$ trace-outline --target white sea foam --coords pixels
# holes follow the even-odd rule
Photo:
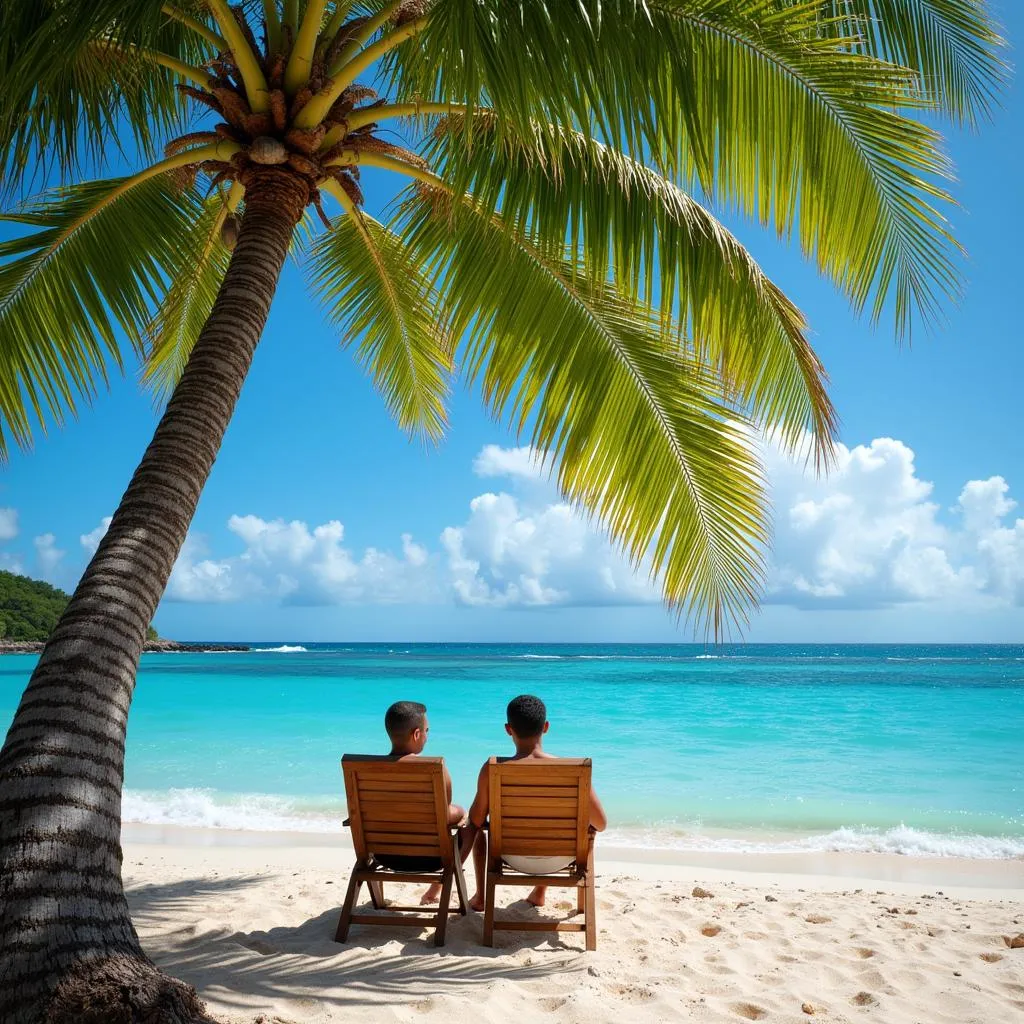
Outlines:
[[[337,814],[330,814],[327,809],[306,809],[290,798],[261,794],[242,794],[230,796],[199,788],[181,788],[155,792],[125,791],[122,804],[122,817],[125,822],[203,828],[266,832],[289,831],[326,833],[340,832],[343,807],[339,801]]]
[[[922,857],[954,857],[990,860],[1024,858],[1024,837],[930,832],[902,825],[888,829],[844,827],[823,834],[753,838],[749,833],[732,836],[721,832],[711,835],[679,828],[611,829],[601,840],[611,846],[745,854],[848,852],[880,853]],[[339,833],[345,809],[341,800],[322,800],[317,803],[266,794],[222,794],[210,789],[182,788],[156,792],[125,791],[123,802],[123,820],[128,823],[154,824],[201,828],[264,832]]]
[[[749,854],[842,852],[881,853],[921,857],[953,857],[990,860],[1024,858],[1024,837],[929,832],[901,825],[885,830],[863,827],[842,827],[827,833],[803,836],[756,839],[721,835],[683,834],[655,829],[610,831],[605,840],[610,844],[630,847],[723,852]]]
[[[303,653],[307,652],[307,648],[300,645],[289,645],[285,644],[277,647],[269,648],[253,648],[253,653]]]

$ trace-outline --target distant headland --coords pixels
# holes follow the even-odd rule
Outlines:
[[[69,599],[66,593],[44,582],[5,571],[0,571],[0,654],[40,653],[48,636],[56,624]],[[251,649],[246,645],[201,643],[184,643],[160,638],[152,626],[148,629],[144,652],[150,653],[244,652]]]
[[[181,642],[164,639],[146,640],[143,653],[202,653],[245,652],[251,649],[248,645],[192,642]],[[0,655],[11,654],[40,653],[44,646],[44,641],[19,641],[0,639]]]

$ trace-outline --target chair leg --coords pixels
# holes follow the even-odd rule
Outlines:
[[[356,878],[357,865],[351,875],[334,941],[341,943],[346,942],[349,931],[354,907],[361,884]]]
[[[466,884],[463,867],[461,862],[456,858],[454,874],[457,895],[459,902],[459,911],[462,916],[467,916],[469,908],[469,903]]]
[[[577,907],[576,911],[577,915],[585,913],[585,900],[586,884],[577,887]]]
[[[367,884],[374,909],[384,909],[386,905],[384,898],[383,882],[378,880],[376,881],[368,881]]]
[[[444,873],[436,921],[434,943],[436,947],[443,947],[445,943],[449,907],[452,888],[454,869],[448,869]]]
[[[596,910],[595,885],[592,877],[588,877],[585,893],[585,935],[587,951],[596,951],[597,945]]]
[[[483,930],[483,945],[494,947],[493,939],[496,891],[496,876],[489,869],[486,877],[485,900],[485,912]]]

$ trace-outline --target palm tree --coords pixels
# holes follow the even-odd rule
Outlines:
[[[308,267],[314,288],[404,429],[432,440],[444,433],[447,386],[456,369],[478,385],[487,407],[546,454],[564,497],[597,518],[635,563],[649,566],[670,605],[720,633],[756,600],[769,528],[754,429],[828,460],[836,418],[802,315],[709,210],[729,207],[791,239],[873,321],[893,315],[900,333],[935,317],[958,290],[957,249],[945,219],[947,166],[934,115],[970,125],[987,113],[1004,72],[997,33],[981,0],[251,0],[40,0],[4,5],[0,17],[0,123],[9,200],[41,176],[75,181],[20,202],[4,219],[22,229],[0,244],[0,450],[30,444],[35,422],[62,421],[122,361],[124,339],[167,408],[105,536],[42,655],[0,753],[0,1017],[5,1021],[207,1020],[193,990],[158,973],[140,948],[122,892],[119,832],[125,730],[142,644],[231,416],[290,250]],[[387,224],[364,210],[360,169],[388,172],[403,189]],[[80,181],[114,153],[145,165],[124,178]],[[410,126],[411,149],[396,142],[398,118]]]

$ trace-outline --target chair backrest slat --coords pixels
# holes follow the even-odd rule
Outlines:
[[[453,860],[454,848],[447,820],[447,797],[442,758],[418,758],[414,760],[398,761],[379,755],[344,755],[342,764],[353,844],[358,859],[367,859],[373,854],[440,858],[445,864]]]
[[[590,759],[553,759],[541,761],[491,759],[488,763],[491,849],[494,857],[513,856],[566,857],[584,865],[587,855],[590,809],[591,763]]]

